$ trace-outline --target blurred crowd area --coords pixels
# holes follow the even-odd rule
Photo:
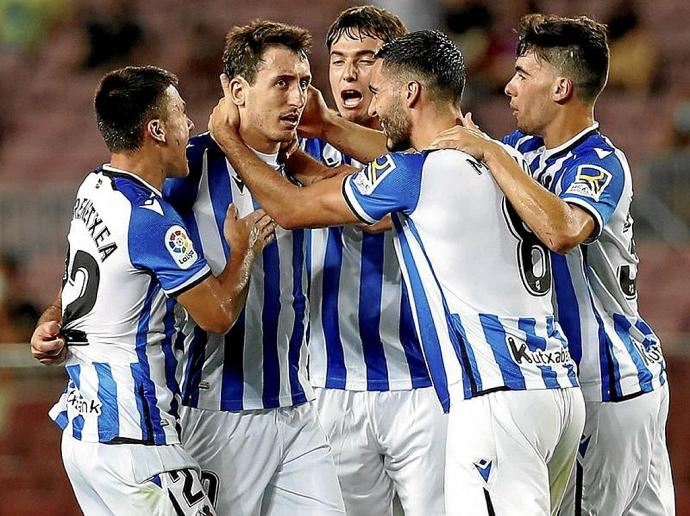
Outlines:
[[[37,315],[56,295],[61,281],[66,231],[74,193],[83,175],[109,158],[94,121],[91,97],[104,72],[128,64],[156,64],[177,74],[197,132],[204,132],[210,111],[221,93],[218,82],[225,31],[259,16],[307,27],[315,37],[311,65],[315,85],[323,90],[328,100],[326,30],[339,11],[358,2],[339,0],[0,0],[0,293],[0,345],[0,375],[0,514],[78,514],[59,460],[59,436],[44,412],[63,384],[60,370],[34,369],[25,346],[10,345],[28,341]],[[690,33],[690,3],[685,0],[532,0],[380,0],[374,2],[400,15],[411,30],[437,27],[452,36],[465,54],[469,80],[463,103],[483,129],[497,138],[515,129],[503,88],[513,71],[516,36],[513,30],[522,15],[534,11],[590,16],[609,25],[611,52],[610,82],[597,106],[596,116],[603,130],[628,156],[635,182],[634,212],[637,247],[642,263],[638,279],[642,314],[660,335],[669,360],[672,402],[669,438],[679,500],[679,514],[690,514],[690,433],[682,419],[682,405],[690,396],[690,333]]]

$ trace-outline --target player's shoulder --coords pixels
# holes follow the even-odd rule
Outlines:
[[[575,166],[579,169],[584,167],[594,170],[603,170],[615,177],[625,178],[628,164],[624,154],[606,137],[597,131],[590,135],[577,145],[572,151],[572,160],[571,165]]]
[[[138,177],[105,171],[111,178],[113,187],[129,204],[131,216],[130,225],[143,225],[145,228],[166,221],[177,222],[180,218],[175,209],[163,198],[159,192]]]
[[[343,155],[344,154],[327,142],[318,138],[302,138],[299,140],[300,148],[307,154],[329,167],[336,167],[351,161]]]
[[[201,161],[204,155],[209,152],[214,153],[222,153],[222,151],[209,132],[204,132],[190,138],[186,148],[187,158],[191,166]]]
[[[501,142],[505,145],[517,150],[522,153],[530,152],[539,149],[544,145],[543,140],[541,137],[534,135],[527,134],[519,130],[517,130],[501,138]]]

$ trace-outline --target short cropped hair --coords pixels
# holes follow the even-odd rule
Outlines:
[[[307,58],[311,51],[312,37],[306,29],[277,22],[260,19],[256,19],[247,25],[234,27],[226,34],[226,43],[223,55],[224,72],[230,78],[241,76],[250,84],[254,84],[261,60],[266,49],[273,46],[283,46]]]
[[[165,93],[168,87],[178,85],[178,78],[168,71],[152,66],[135,67],[130,66],[107,73],[102,79],[95,94],[94,104],[98,128],[110,152],[134,151],[142,146],[144,125],[153,118],[165,116]]]
[[[518,36],[517,56],[520,57],[531,51],[539,58],[547,62],[573,81],[575,94],[584,102],[593,103],[606,85],[609,66],[609,51],[606,26],[586,17],[569,18],[552,15],[531,14],[523,17],[519,23]]]
[[[454,43],[444,33],[433,30],[423,30],[410,33],[383,45],[374,56],[382,59],[384,69],[392,70],[399,74],[406,75],[426,84],[427,88],[432,92],[432,98],[437,101],[449,101],[459,108],[465,84],[465,69],[463,55]]]
[[[398,37],[405,35],[408,31],[399,17],[384,9],[369,5],[348,8],[339,15],[329,28],[326,39],[326,47],[330,50],[334,42],[344,35],[352,39],[356,39],[362,36],[378,39],[385,43],[389,42]]]

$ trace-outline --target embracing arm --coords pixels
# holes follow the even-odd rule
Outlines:
[[[319,90],[310,85],[307,97],[307,103],[301,118],[298,130],[304,136],[318,138],[326,141],[347,155],[363,163],[374,161],[378,157],[387,153],[386,138],[383,132],[370,129],[340,117],[337,112],[328,108]]]
[[[549,249],[558,253],[565,254],[589,238],[596,228],[594,218],[584,209],[566,202],[545,188],[531,177],[526,174],[510,155],[499,145],[494,143],[484,154],[484,160],[499,186],[520,217]]]
[[[465,127],[456,126],[441,133],[432,144],[432,148],[454,148],[466,152],[487,165],[498,185],[519,216],[550,250],[562,254],[566,253],[589,238],[596,229],[594,218],[586,211],[577,206],[569,204],[545,188],[524,171],[512,156],[497,142],[489,138],[476,128],[469,113],[461,120]]]
[[[233,130],[213,133],[215,139],[247,186],[263,208],[275,221],[278,225],[286,229],[305,227],[319,227],[346,224],[360,221],[350,209],[342,196],[342,187],[343,177],[338,176],[318,181],[306,187],[298,187],[279,175],[254,154],[240,139],[237,134],[230,134]]]
[[[305,152],[301,150],[297,150],[291,154],[287,161],[288,170],[291,176],[298,180],[300,184],[307,186],[321,180],[340,175],[348,175],[354,172],[354,168],[348,165],[340,165],[336,167],[327,167],[314,159]]]

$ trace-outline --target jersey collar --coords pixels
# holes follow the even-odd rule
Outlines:
[[[159,190],[148,183],[139,176],[131,172],[121,169],[114,167],[109,164],[104,164],[102,167],[103,170],[109,172],[108,176],[109,175],[125,176],[126,177],[140,183],[147,188],[151,190],[156,194],[162,198],[162,194]]]
[[[586,128],[559,146],[545,150],[543,156],[546,159],[575,147],[581,140],[583,140],[592,133],[598,130],[599,126],[598,122],[594,121],[592,125]]]
[[[278,153],[269,153],[271,154],[261,152],[251,147],[246,146],[251,150],[265,163],[275,169],[279,168],[278,157]]]

